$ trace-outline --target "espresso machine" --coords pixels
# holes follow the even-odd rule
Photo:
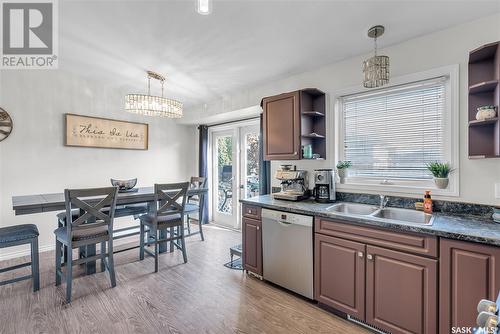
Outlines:
[[[298,201],[309,198],[310,194],[308,187],[308,178],[307,171],[303,170],[293,170],[289,168],[282,168],[283,169],[276,171],[275,176],[276,179],[280,180],[281,186],[281,191],[273,194],[273,198],[277,199],[293,201]]]
[[[315,184],[314,189],[314,197],[317,202],[324,203],[334,202],[336,199],[335,181],[334,172],[332,169],[318,169],[314,171],[314,180]]]

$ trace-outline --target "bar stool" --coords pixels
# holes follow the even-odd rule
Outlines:
[[[31,275],[28,275],[0,282],[0,286],[28,279],[32,279],[33,290],[34,292],[39,290],[39,266],[38,243],[39,232],[35,224],[24,224],[23,225],[11,226],[0,228],[0,248],[4,248],[9,247],[26,244],[31,244],[31,261],[22,264],[16,265],[2,269],[0,269],[0,273],[2,273],[14,270],[28,266],[31,266]]]
[[[154,272],[158,272],[159,260],[159,244],[164,243],[171,242],[171,248],[173,244],[182,251],[184,263],[188,262],[185,242],[184,223],[184,212],[186,201],[187,190],[189,186],[188,182],[183,183],[163,184],[155,184],[154,212],[139,217],[141,223],[140,230],[140,260],[143,260],[145,253],[155,258],[155,268]],[[154,253],[144,247],[150,245],[154,245]],[[145,233],[149,231],[149,238],[145,243]],[[167,231],[169,231],[169,237],[165,238]],[[180,239],[180,244],[174,242]],[[177,229],[176,234],[173,229]]]
[[[204,197],[204,193],[199,195],[189,196],[185,207],[185,211],[187,223],[188,235],[189,236],[199,233],[203,242],[204,238],[202,226],[202,217],[200,213],[200,206],[203,207]],[[206,188],[207,178],[203,177],[191,177],[190,182],[190,189]],[[196,233],[191,234],[190,225],[190,220],[194,219],[189,216],[193,214],[198,214],[198,220],[197,218],[199,228],[199,232],[194,232]]]

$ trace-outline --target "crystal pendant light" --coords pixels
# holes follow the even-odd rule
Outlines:
[[[202,15],[208,15],[211,13],[212,9],[212,0],[197,0],[197,12]]]
[[[368,59],[363,62],[363,67],[364,79],[363,83],[364,87],[369,88],[373,88],[380,87],[389,83],[389,57],[384,55],[377,55],[377,38],[383,34],[385,30],[384,26],[379,25],[372,27],[368,30],[368,37],[373,38],[374,40],[374,56]]]
[[[183,103],[176,100],[163,97],[165,77],[157,73],[150,71],[147,72],[148,84],[148,94],[127,94],[125,100],[125,111],[142,115],[163,117],[176,118],[181,118],[183,115]],[[152,78],[161,82],[161,90],[162,92],[161,97],[151,95],[150,84]]]

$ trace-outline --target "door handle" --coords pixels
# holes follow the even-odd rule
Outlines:
[[[239,187],[240,189],[244,189],[244,185],[240,185]]]

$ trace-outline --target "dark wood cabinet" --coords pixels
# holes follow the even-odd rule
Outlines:
[[[315,249],[315,300],[390,333],[409,333],[432,334],[437,332],[437,304],[438,260],[409,253],[413,253],[437,256],[437,240],[433,237],[422,236],[412,233],[403,233],[316,218]]]
[[[440,244],[440,333],[451,333],[451,327],[476,327],[477,305],[481,299],[496,300],[500,287],[500,248],[497,247],[446,239],[441,239]]]
[[[366,257],[366,321],[372,325],[394,334],[420,333],[435,334],[437,329],[437,260],[431,259],[373,246],[367,246]]]
[[[263,134],[264,160],[297,160],[303,158],[302,151],[302,146],[307,145],[311,145],[313,154],[319,154],[323,160],[326,156],[326,101],[325,94],[317,89],[311,88],[264,98],[261,103],[263,110]]]
[[[300,159],[300,123],[299,96],[299,92],[292,92],[283,94],[276,96],[264,98],[262,103],[264,112],[263,117],[263,132],[264,154],[266,160],[285,160]]]
[[[243,239],[242,250],[243,263],[244,269],[250,271],[254,273],[262,276],[262,225],[260,220],[244,217],[242,219],[242,235]]]
[[[316,233],[315,238],[315,299],[324,304],[332,307],[364,321],[365,313],[365,265],[364,261],[365,245],[360,243],[327,236]]]

